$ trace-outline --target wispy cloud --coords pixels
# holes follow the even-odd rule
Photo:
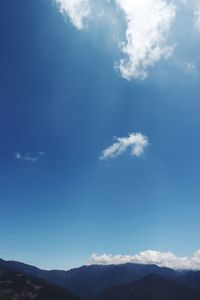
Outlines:
[[[63,15],[68,16],[75,27],[80,30],[85,28],[84,20],[90,15],[91,11],[90,7],[89,0],[56,0],[57,5],[58,4],[60,11]]]
[[[147,250],[134,255],[133,256],[129,255],[112,255],[104,254],[100,255],[96,254],[92,254],[92,255],[89,261],[89,264],[106,264],[104,265],[113,264],[135,263],[142,264],[155,264],[161,267],[166,267],[174,269],[187,269],[200,270],[200,250],[198,250],[190,257],[186,256],[182,257],[183,256],[177,256],[174,254],[170,252],[164,252],[149,250]]]
[[[200,32],[200,1],[198,0],[179,0],[180,4],[181,4],[188,8],[193,10],[194,20],[194,25],[196,29]]]
[[[189,74],[189,75],[194,74],[197,72],[197,68],[195,64],[191,63],[185,63],[184,66],[185,72]]]
[[[40,158],[41,157],[45,155],[44,152],[39,152],[35,155],[31,154],[32,153],[21,154],[20,152],[16,152],[14,155],[17,160],[21,160],[28,161],[33,163],[37,162]]]
[[[98,158],[101,160],[105,160],[105,159],[118,157],[118,156],[126,151],[130,148],[131,150],[131,155],[135,156],[139,156],[144,152],[144,148],[148,145],[148,140],[146,136],[141,134],[142,133],[132,133],[127,137],[122,137],[116,138],[116,142],[104,150],[103,149],[101,156]]]
[[[198,1],[195,6],[194,9],[195,21],[195,25],[196,29],[200,32],[200,2]]]
[[[122,48],[123,53],[128,57],[122,59],[117,66],[121,73],[121,76],[129,80],[133,78],[145,79],[148,75],[148,67],[152,66],[162,58],[167,58],[173,53],[174,46],[170,45],[169,47],[166,42],[168,33],[175,17],[176,11],[175,6],[163,0],[137,0],[133,1],[127,0],[116,0],[116,2],[125,14],[126,24],[127,27],[126,32],[126,41]]]

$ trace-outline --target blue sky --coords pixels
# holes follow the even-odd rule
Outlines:
[[[190,264],[194,255],[200,266],[200,253],[194,252],[200,248],[199,232],[200,226],[199,178],[200,150],[199,132],[200,128],[199,74],[200,62],[200,16],[197,2],[178,1],[171,3],[161,0],[141,0],[134,8],[129,0],[106,1],[100,5],[99,1],[90,2],[85,0],[73,1],[27,0],[2,0],[0,4],[0,137],[0,182],[0,256],[5,259],[19,260],[45,268],[67,269],[89,262],[107,262],[111,262],[116,255],[128,255],[130,260],[136,254],[149,249],[154,250],[163,264],[163,252],[175,253],[175,260],[185,256]],[[150,20],[146,30],[140,31],[137,22],[138,18],[142,21]],[[144,14],[149,4],[151,8],[150,17]],[[161,19],[156,19],[157,10]],[[139,152],[134,151],[139,145]],[[140,138],[135,140],[137,133]]]

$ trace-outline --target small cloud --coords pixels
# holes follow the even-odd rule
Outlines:
[[[192,74],[196,73],[197,69],[196,65],[192,63],[186,63],[184,64],[184,68],[186,72],[186,73],[191,74]]]
[[[19,152],[18,152],[15,153],[15,158],[19,160],[24,158],[23,157]]]
[[[87,17],[91,14],[90,3],[89,5],[89,0],[55,0],[59,7],[60,11],[63,15],[68,16],[73,24],[77,29],[81,30],[85,28],[84,22]]]
[[[44,156],[45,154],[45,153],[41,151],[37,154],[39,154],[39,156]]]
[[[155,264],[161,267],[166,267],[174,269],[187,269],[200,270],[200,250],[195,251],[191,257],[187,256],[181,257],[174,254],[170,252],[163,252],[151,250],[147,250],[134,255],[120,255],[104,254],[100,255],[96,254],[92,254],[89,261],[89,264],[105,264],[103,265],[116,264],[134,263],[141,264]]]
[[[14,155],[17,160],[21,160],[28,161],[34,163],[38,161],[40,157],[45,155],[45,153],[41,151],[42,152],[40,152],[36,155],[30,154],[32,153],[21,154],[20,152],[16,152]]]
[[[128,137],[116,138],[116,142],[104,150],[103,150],[101,155],[99,158],[100,160],[104,160],[110,158],[115,158],[126,151],[130,148],[131,150],[131,155],[134,156],[139,156],[144,152],[144,148],[148,145],[148,140],[146,136],[141,134],[142,133],[130,133]]]

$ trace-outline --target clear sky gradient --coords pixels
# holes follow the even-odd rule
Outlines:
[[[136,78],[124,79],[114,66],[115,62],[120,60],[123,54],[113,41],[113,34],[119,40],[125,38],[125,21],[120,11],[115,11],[117,23],[113,28],[111,23],[90,19],[91,25],[80,31],[65,17],[59,11],[58,7],[51,0],[0,0],[0,7],[0,258],[18,260],[46,268],[55,268],[66,269],[86,263],[93,253],[127,254],[131,255],[147,249],[172,252],[182,256],[189,256],[200,247],[199,233],[200,229],[200,95],[200,32],[193,28],[191,11],[184,8],[179,9],[168,41],[176,47],[173,53],[167,60],[161,59],[148,68],[149,76],[145,79]],[[148,137],[148,145],[140,156],[131,155],[127,150],[117,157],[99,160],[102,151],[112,145],[118,137],[126,137],[135,131]]]

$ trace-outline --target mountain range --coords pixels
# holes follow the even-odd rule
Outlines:
[[[117,265],[94,265],[84,266],[66,271],[56,270],[46,271],[30,265],[14,261],[6,261],[0,259],[0,280],[0,293],[4,289],[1,284],[5,287],[5,276],[12,276],[13,286],[17,286],[17,281],[22,286],[29,291],[31,285],[25,286],[31,281],[40,280],[40,285],[45,287],[40,291],[53,289],[57,295],[53,298],[46,297],[45,291],[43,298],[32,298],[35,299],[53,299],[57,300],[61,299],[75,300],[79,298],[83,300],[173,300],[200,300],[200,271],[177,271],[155,265],[131,264],[132,263]],[[0,300],[9,299],[19,299],[17,298],[2,298],[0,294]],[[29,298],[18,298],[25,299],[29,300]]]
[[[43,280],[32,277],[19,272],[13,272],[4,268],[0,270],[0,299],[3,300],[34,300],[32,299],[39,300],[79,300],[79,298],[75,296],[70,292],[65,289],[58,286],[52,285],[48,283]]]

